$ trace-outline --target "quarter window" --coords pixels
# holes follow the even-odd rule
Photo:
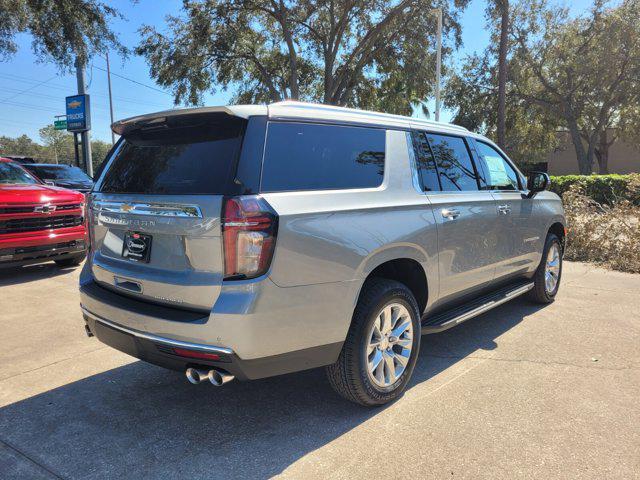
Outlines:
[[[487,188],[493,190],[519,190],[518,176],[516,172],[513,168],[502,156],[497,150],[484,142],[476,141],[476,148],[483,164],[483,168],[486,174]]]
[[[443,191],[471,191],[478,190],[478,184],[477,177],[468,148],[464,139],[460,137],[427,133],[426,135],[434,157],[441,185]]]
[[[385,130],[357,127],[296,123],[269,123],[263,164],[261,190],[265,192],[312,190],[368,188],[380,186],[384,176],[385,154]]]

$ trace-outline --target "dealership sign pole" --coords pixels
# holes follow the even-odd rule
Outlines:
[[[78,57],[76,60],[76,68],[78,91],[78,95],[66,97],[66,108],[67,130],[75,134],[80,134],[83,157],[86,173],[93,178],[93,170],[91,154],[90,136],[89,132],[91,128],[90,101],[89,95],[85,93],[84,63]]]

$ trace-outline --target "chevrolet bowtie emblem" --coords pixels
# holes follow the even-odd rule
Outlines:
[[[53,205],[41,205],[43,206],[38,206],[34,208],[34,212],[39,213],[51,213],[55,211],[57,206]]]
[[[120,208],[121,211],[125,213],[127,213],[131,211],[134,208],[133,205],[127,204],[122,204]]]

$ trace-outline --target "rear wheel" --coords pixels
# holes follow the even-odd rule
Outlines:
[[[534,276],[534,287],[530,292],[530,298],[537,303],[549,303],[553,302],[559,288],[561,278],[563,249],[559,238],[554,233],[549,233],[546,240],[541,263],[538,268]]]
[[[83,260],[85,257],[84,253],[83,255],[79,255],[68,257],[63,259],[59,259],[55,260],[55,262],[58,266],[63,267],[71,267],[79,265]]]
[[[406,387],[415,366],[420,344],[420,323],[417,303],[411,291],[404,285],[396,281],[376,278],[366,282],[354,313],[353,320],[341,353],[336,363],[327,367],[328,378],[333,388],[346,399],[367,406],[383,405],[397,398]]]

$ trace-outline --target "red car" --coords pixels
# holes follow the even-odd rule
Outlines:
[[[47,185],[38,180],[17,163],[5,158],[0,158],[0,268],[54,261],[61,266],[71,266],[79,264],[85,258],[88,241],[85,217],[85,199],[82,193]]]

